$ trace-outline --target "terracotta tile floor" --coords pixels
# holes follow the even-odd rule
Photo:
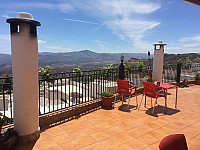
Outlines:
[[[155,110],[155,116],[150,115],[151,113],[151,100],[147,97],[147,108],[144,107],[144,100],[139,111],[135,109],[136,102],[134,96],[131,100],[130,112],[123,111],[127,107],[127,102],[121,107],[121,102],[118,102],[113,110],[108,110],[100,109],[91,113],[84,115],[77,119],[72,120],[55,126],[44,130],[41,134],[40,138],[34,145],[33,150],[42,150],[46,149],[53,150],[61,150],[59,149],[73,150],[77,149],[84,150],[138,150],[144,149],[145,150],[159,150],[158,146],[161,139],[170,134],[181,133],[185,134],[189,149],[190,150],[200,150],[200,86],[191,86],[187,88],[179,88],[178,93],[178,110],[174,109],[175,97],[175,89],[168,90],[168,110],[166,115],[163,114],[164,108],[164,101],[162,97],[158,101],[159,106]],[[137,100],[141,100],[141,95],[139,95]],[[120,106],[121,110],[118,110]]]

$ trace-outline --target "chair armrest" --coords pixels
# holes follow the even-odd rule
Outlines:
[[[134,88],[135,90],[135,94],[137,91],[137,86],[135,85],[131,87],[130,92],[131,93]]]
[[[157,94],[158,95],[162,92],[164,92],[164,96],[167,96],[165,95],[165,91],[166,90],[162,89],[158,91]]]
[[[135,88],[136,91],[137,87],[136,85],[135,85],[131,87],[131,91],[132,90]]]

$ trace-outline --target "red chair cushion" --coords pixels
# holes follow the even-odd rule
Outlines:
[[[188,150],[186,140],[184,134],[173,134],[175,135],[170,135],[162,139],[159,145],[160,150]]]

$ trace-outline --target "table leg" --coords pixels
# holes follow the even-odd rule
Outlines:
[[[178,87],[176,85],[176,98],[175,105],[175,109],[177,109],[177,99]]]
[[[165,115],[167,111],[167,88],[165,91]]]
[[[122,95],[122,106],[123,104],[124,98],[122,93]]]

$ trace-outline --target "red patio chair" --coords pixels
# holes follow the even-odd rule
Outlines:
[[[159,145],[159,149],[162,150],[188,150],[187,144],[184,134],[173,134],[175,135],[170,135],[162,139]]]
[[[127,105],[127,110],[129,109],[130,99],[130,98],[134,93],[136,97],[136,102],[138,107],[137,96],[137,88],[135,84],[130,90],[130,85],[128,80],[124,80],[118,79],[117,82],[118,87],[117,89],[117,93],[121,94],[122,96],[122,106],[123,104],[123,97],[124,95],[127,96],[125,95],[129,96],[128,107]],[[116,101],[116,98],[115,99]]]
[[[162,89],[157,92],[156,87],[156,85],[155,84],[151,82],[147,82],[143,81],[144,90],[143,93],[140,103],[139,107],[137,108],[139,109],[142,102],[143,97],[145,94],[145,99],[146,101],[146,96],[151,98],[155,98],[156,99],[155,102],[152,112],[153,115],[155,108],[156,103],[157,105],[157,99],[161,97],[164,97],[165,98],[165,102],[166,100],[166,94],[164,90]],[[164,95],[159,93],[164,92]],[[165,103],[165,109],[166,107],[166,102]]]

